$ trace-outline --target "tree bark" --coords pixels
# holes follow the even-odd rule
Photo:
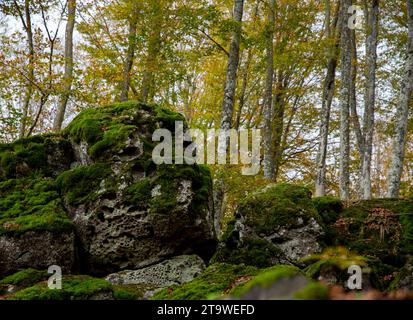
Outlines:
[[[341,40],[341,62],[342,60],[341,72],[342,80],[341,78],[340,99],[340,169],[339,186],[341,199],[345,201],[349,200],[350,194],[349,186],[350,184],[349,170],[350,150],[350,126],[349,128],[350,112],[351,86],[352,66],[351,39],[351,30],[349,27],[347,22],[351,17],[350,13],[348,13],[349,8],[352,4],[352,0],[342,0],[343,26]]]
[[[264,157],[263,166],[265,178],[271,181],[275,180],[273,143],[273,119],[274,115],[273,104],[273,94],[274,72],[274,49],[273,45],[275,28],[275,0],[271,0],[268,9],[268,20],[266,40],[266,66],[267,70],[265,91],[263,113],[264,149]]]
[[[408,51],[405,74],[401,87],[400,100],[396,112],[396,125],[394,135],[392,159],[388,180],[388,190],[387,194],[389,198],[398,198],[400,194],[401,179],[403,170],[403,166],[405,155],[405,150],[407,134],[409,109],[413,87],[413,0],[407,0],[408,17]]]
[[[33,86],[35,79],[34,67],[35,53],[32,27],[30,5],[30,0],[25,0],[24,11],[24,16],[20,12],[19,6],[15,0],[14,3],[16,8],[19,12],[20,17],[27,36],[28,46],[29,59],[28,66],[28,76],[25,96],[23,104],[22,113],[22,117],[19,135],[20,138],[24,138],[26,133],[29,109],[30,104],[33,92]]]
[[[136,46],[136,39],[138,16],[138,9],[137,2],[134,2],[131,15],[128,20],[129,25],[128,38],[128,48],[126,54],[123,71],[123,77],[121,85],[120,101],[125,101],[129,100],[129,93],[131,77],[131,71],[133,66],[135,54]]]
[[[242,26],[241,26],[243,14],[244,0],[235,0],[234,7],[234,20],[236,24],[234,31],[232,32],[230,48],[227,71],[224,93],[224,98],[222,107],[221,122],[221,129],[228,130],[232,128],[233,116],[234,104],[236,88],[237,77],[237,73],[239,62],[240,50],[240,46]]]
[[[72,89],[73,77],[73,69],[74,65],[73,58],[73,37],[76,15],[76,0],[68,0],[68,18],[66,27],[65,42],[65,64],[64,83],[64,87],[54,124],[54,131],[57,132],[61,130],[65,115],[68,101],[70,97]]]
[[[375,108],[376,98],[376,80],[377,54],[379,7],[379,0],[373,0],[367,9],[367,28],[366,51],[367,64],[366,81],[365,106],[363,126],[364,142],[364,150],[362,161],[361,183],[362,185],[363,199],[372,199],[372,193],[371,172],[373,145]]]
[[[316,163],[317,163],[315,189],[315,196],[320,197],[326,195],[326,168],[327,148],[329,131],[331,107],[334,95],[337,64],[340,50],[340,44],[342,24],[342,15],[340,12],[340,1],[337,6],[333,25],[335,30],[334,43],[330,51],[328,60],[325,80],[323,86],[320,133],[320,139]]]
[[[274,109],[273,120],[274,124],[273,137],[272,145],[273,143],[273,161],[271,169],[274,173],[274,181],[277,181],[279,175],[284,149],[283,151],[282,141],[284,129],[285,104],[285,96],[284,89],[288,86],[283,82],[285,81],[284,76],[285,78],[284,71],[278,71],[277,79],[276,92],[274,100]]]
[[[144,103],[151,102],[155,94],[154,91],[155,70],[157,66],[157,62],[159,53],[161,46],[162,13],[162,5],[159,0],[153,3],[152,13],[153,11],[152,25],[152,29],[149,36],[146,63],[145,69],[143,74],[141,94],[141,98]]]

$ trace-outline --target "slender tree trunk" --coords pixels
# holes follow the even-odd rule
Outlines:
[[[71,94],[73,79],[73,68],[74,64],[73,59],[73,36],[75,23],[76,11],[76,0],[68,0],[68,18],[66,27],[65,42],[65,66],[64,83],[64,87],[57,113],[54,123],[54,131],[57,132],[61,130],[65,115],[68,101]]]
[[[320,133],[320,139],[319,148],[317,154],[317,165],[315,189],[315,193],[317,197],[325,196],[326,192],[326,168],[327,148],[329,131],[331,107],[334,95],[335,87],[336,70],[337,68],[338,60],[340,49],[340,43],[342,24],[342,15],[340,12],[340,1],[337,6],[337,8],[333,24],[335,30],[334,41],[327,64],[327,68],[325,80],[323,86]]]
[[[283,152],[282,140],[283,136],[284,128],[285,103],[284,90],[287,87],[284,83],[284,75],[282,71],[278,71],[277,80],[276,92],[274,102],[274,113],[273,117],[274,121],[273,146],[273,161],[271,165],[271,169],[274,173],[274,181],[278,180],[281,165]]]
[[[229,56],[226,79],[225,84],[223,106],[222,104],[221,125],[221,129],[228,130],[232,128],[233,116],[234,104],[236,88],[237,76],[237,72],[239,63],[240,49],[241,34],[242,28],[242,23],[244,0],[235,0],[234,9],[234,20],[236,24],[234,31],[232,33]]]
[[[361,158],[363,158],[364,152],[364,138],[357,109],[357,92],[356,88],[358,67],[357,43],[356,34],[355,30],[351,30],[351,57],[352,61],[351,66],[351,72],[350,95],[350,111],[351,121],[355,133],[358,151],[359,151]]]
[[[234,127],[238,130],[240,126],[242,113],[245,106],[246,99],[246,95],[248,84],[249,76],[249,72],[252,56],[252,52],[250,48],[247,53],[247,55],[244,69],[242,73],[241,87],[239,97],[239,104],[236,116]]]
[[[224,90],[224,96],[222,108],[221,121],[220,128],[223,130],[230,130],[233,125],[233,116],[235,96],[237,80],[237,75],[240,53],[240,46],[242,27],[242,23],[244,4],[244,0],[235,0],[234,7],[234,21],[237,25],[232,33],[228,62],[227,72]],[[223,179],[221,176],[214,184],[214,191],[215,225],[217,225],[222,219],[224,209],[225,189],[225,184]],[[228,150],[229,146],[229,138],[225,145],[219,147]],[[220,149],[220,153],[226,150]]]
[[[148,44],[148,48],[145,69],[143,75],[142,85],[141,96],[142,101],[146,103],[152,101],[154,96],[154,89],[155,71],[157,67],[158,56],[161,46],[161,39],[162,17],[162,5],[159,1],[155,1],[152,8],[153,12],[152,26],[152,30],[149,36]]]
[[[379,4],[379,0],[373,0],[367,9],[367,27],[366,52],[367,64],[366,81],[365,106],[363,127],[364,139],[364,151],[362,161],[361,184],[364,199],[372,199],[372,194],[371,171],[373,146],[374,126],[376,87],[377,50],[378,34]]]
[[[129,18],[128,44],[128,48],[126,54],[123,71],[123,77],[121,85],[120,101],[127,101],[129,98],[129,93],[131,77],[131,71],[133,66],[135,54],[136,46],[136,37],[138,17],[138,7],[136,2],[134,2],[132,12]]]
[[[408,53],[405,73],[405,77],[402,83],[399,105],[398,105],[396,113],[396,124],[394,136],[392,159],[388,180],[388,198],[396,198],[400,196],[400,189],[403,166],[405,155],[405,149],[407,133],[409,109],[413,87],[413,0],[407,0],[408,16]]]
[[[265,178],[271,181],[275,181],[273,142],[273,118],[274,114],[273,105],[273,94],[274,72],[274,49],[273,45],[275,28],[275,0],[271,0],[268,9],[268,20],[266,40],[266,66],[267,70],[265,91],[263,116],[264,146],[264,162],[263,160],[264,174]]]
[[[351,40],[351,30],[347,23],[352,16],[348,13],[349,8],[352,4],[352,0],[342,0],[343,26],[341,40],[341,59],[342,63],[341,72],[340,105],[340,174],[339,181],[340,195],[341,199],[345,201],[349,199],[350,195],[349,190],[350,181],[349,172],[350,146],[350,129],[349,125],[350,115],[350,110],[352,65]]]
[[[22,15],[21,17],[24,28],[25,29],[28,43],[29,58],[28,69],[28,77],[25,96],[23,104],[22,115],[19,137],[21,138],[25,137],[26,130],[27,126],[28,116],[30,104],[33,92],[33,85],[35,80],[34,67],[35,53],[32,27],[30,5],[30,0],[25,0],[24,11],[24,18]]]

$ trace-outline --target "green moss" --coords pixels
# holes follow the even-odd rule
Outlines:
[[[212,263],[223,262],[233,264],[242,264],[254,266],[261,268],[263,268],[275,265],[279,260],[282,255],[282,251],[267,241],[259,238],[243,238],[243,247],[237,248],[234,241],[228,235],[224,246],[220,247],[211,260]]]
[[[0,285],[12,285],[22,287],[27,287],[46,279],[48,276],[47,272],[29,268],[18,272],[5,278],[1,280],[0,281]]]
[[[105,280],[94,278],[87,276],[63,276],[62,290],[53,290],[49,289],[46,282],[40,283],[20,291],[7,298],[10,300],[85,300],[89,299],[95,295],[101,293],[107,293],[112,294],[112,287],[110,283]]]
[[[240,279],[249,279],[258,273],[258,269],[241,265],[219,264],[213,264],[206,269],[199,277],[188,283],[179,286],[177,285],[163,289],[156,293],[152,298],[154,300],[201,300],[223,295],[224,294],[228,294],[234,287],[238,285]]]
[[[158,289],[157,287],[152,284],[136,284],[132,285],[117,285],[113,286],[114,292],[114,298],[117,300],[140,300],[145,298],[145,293]]]
[[[34,137],[18,140],[6,147],[0,148],[0,171],[2,179],[9,179],[23,176],[34,173],[43,172],[47,171],[47,150],[45,146],[45,136],[34,136]]]
[[[63,173],[57,178],[57,184],[62,193],[65,195],[69,204],[74,205],[89,202],[95,200],[101,184],[104,179],[109,178],[111,171],[110,167],[104,164],[95,164],[88,166],[81,166]]]
[[[238,287],[231,292],[232,296],[241,297],[250,291],[252,288],[257,287],[264,288],[268,288],[279,280],[283,278],[290,278],[300,274],[300,270],[297,267],[284,265],[278,265],[273,267],[262,270],[259,274],[250,281]]]
[[[271,185],[259,192],[253,194],[242,200],[239,206],[239,210],[246,219],[246,224],[254,228],[257,234],[264,234],[268,235],[280,226],[288,225],[292,227],[298,224],[299,217],[305,222],[312,218],[322,221],[318,214],[311,199],[311,193],[308,188],[286,184],[278,184],[276,185]]]
[[[0,180],[7,180],[15,178],[21,178],[37,174],[37,175],[52,176],[53,172],[53,165],[48,164],[48,155],[58,152],[62,153],[65,159],[71,159],[71,150],[70,143],[59,135],[49,134],[48,135],[36,136],[15,141],[14,143],[5,145],[4,143],[0,148]]]
[[[341,200],[337,198],[329,196],[321,197],[313,198],[312,201],[323,221],[327,225],[335,223],[339,217],[339,216],[343,209],[343,204]]]
[[[338,247],[334,248],[328,248],[324,250],[321,254],[315,254],[301,260],[308,265],[304,270],[307,276],[316,280],[320,274],[323,270],[330,269],[347,272],[348,268],[353,265],[357,265],[361,267],[366,267],[368,259],[353,253],[343,247]]]
[[[71,230],[72,223],[64,209],[55,184],[53,180],[49,178],[40,178],[35,176],[22,179],[17,179],[0,182],[0,234],[12,234],[23,233],[31,230],[56,231]]]
[[[192,184],[192,189],[194,193],[194,197],[191,206],[191,212],[199,214],[203,212],[203,208],[208,201],[212,187],[212,180],[209,170],[204,166],[192,165],[194,166],[184,165],[160,165],[156,170],[157,174],[155,178],[147,178],[129,187],[125,193],[125,200],[128,204],[143,208],[149,209],[149,213],[160,214],[167,214],[174,210],[179,205],[177,197],[181,187],[180,183],[184,180],[189,180]],[[156,186],[160,187],[158,196],[152,198],[151,193]]]
[[[314,282],[310,282],[307,286],[300,290],[295,293],[293,297],[298,300],[327,300],[329,297],[329,289],[325,286],[320,283]]]
[[[63,132],[64,135],[74,140],[75,142],[86,141],[89,146],[88,152],[92,159],[101,159],[111,157],[123,149],[128,138],[134,133],[139,131],[140,133],[147,129],[148,134],[152,135],[153,131],[160,126],[173,130],[175,126],[175,121],[185,121],[184,117],[178,113],[172,111],[157,105],[146,105],[133,101],[114,104],[95,109],[89,109],[80,113]],[[153,117],[145,117],[141,111],[149,112]]]

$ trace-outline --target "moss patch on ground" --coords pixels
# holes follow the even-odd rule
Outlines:
[[[10,285],[22,287],[27,287],[46,279],[48,276],[47,272],[30,268],[18,272],[14,274],[0,280],[0,285]]]
[[[53,290],[48,288],[47,282],[43,282],[17,292],[6,298],[9,300],[88,300],[98,294],[107,294],[112,297],[113,288],[111,284],[105,280],[86,276],[67,276],[63,277],[62,290]]]

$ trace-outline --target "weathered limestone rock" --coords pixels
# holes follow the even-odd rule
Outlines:
[[[140,288],[148,288],[141,293],[144,298],[148,298],[158,289],[170,286],[183,284],[191,281],[205,270],[205,263],[201,258],[195,255],[184,255],[169,259],[157,264],[137,270],[129,271],[123,271],[109,275],[105,279],[114,285],[131,286],[131,285],[140,286]]]

